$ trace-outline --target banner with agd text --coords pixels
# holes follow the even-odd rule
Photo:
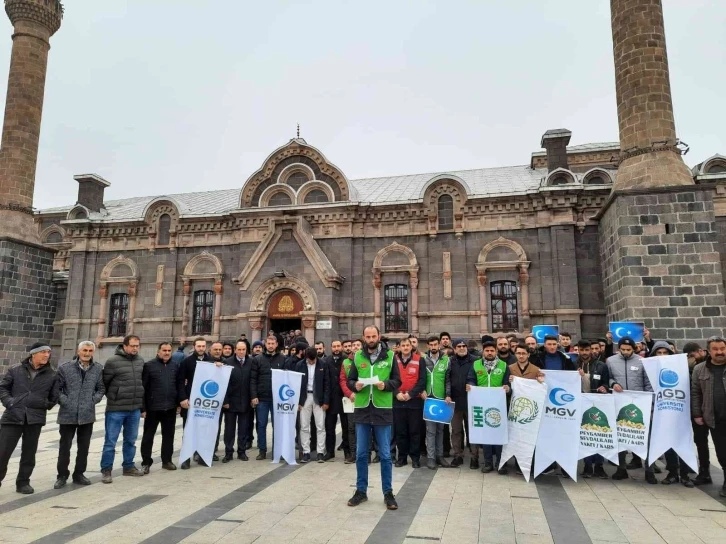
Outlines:
[[[189,402],[189,406],[186,424],[184,428],[183,438],[179,461],[182,463],[191,458],[195,450],[207,466],[211,468],[222,407],[232,369],[229,365],[217,367],[214,363],[197,362]]]
[[[468,437],[471,444],[486,445],[499,445],[506,444],[508,440],[507,409],[506,404],[506,393],[502,387],[480,387],[472,386],[468,394]]]
[[[302,374],[297,372],[272,369],[273,416],[273,450],[272,463],[279,463],[281,457],[290,465],[296,465],[295,454],[295,444],[296,422],[301,385]]]
[[[647,392],[625,390],[619,393],[613,392],[613,397],[615,402],[617,431],[618,435],[618,452],[630,451],[642,459],[646,459],[648,451],[648,440],[650,428],[653,393]]]
[[[648,463],[652,462],[672,448],[691,469],[698,469],[691,422],[690,389],[690,380],[686,354],[650,357],[642,362],[655,393],[655,399],[648,457]]]
[[[618,464],[618,441],[617,434],[615,401],[612,395],[607,394],[587,393],[582,395],[582,416],[580,428],[580,441],[579,458],[584,458],[592,455],[599,454],[614,463]]]
[[[513,455],[517,461],[526,481],[529,482],[533,455],[538,435],[547,392],[547,386],[534,380],[515,377],[512,383],[512,397],[508,417],[508,443],[503,446],[499,467],[500,469]]]
[[[553,463],[558,462],[560,467],[576,482],[580,438],[581,410],[581,378],[578,372],[568,371],[543,370],[548,390],[536,447],[534,476],[535,478],[549,467]]]

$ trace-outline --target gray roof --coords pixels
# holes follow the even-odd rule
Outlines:
[[[620,146],[619,142],[601,142],[599,143],[590,143],[571,146],[567,146],[567,153],[583,153],[596,151],[619,150]],[[546,156],[546,151],[542,149],[541,151],[533,152],[531,156]]]

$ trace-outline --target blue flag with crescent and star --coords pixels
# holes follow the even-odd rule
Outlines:
[[[644,333],[645,327],[643,322],[609,322],[609,330],[613,337],[613,342],[617,344],[621,338],[630,337],[635,342],[642,342],[644,338]]]
[[[449,424],[453,418],[455,403],[447,403],[443,400],[432,398],[427,398],[425,401],[423,411],[423,418],[424,420],[438,423]]]
[[[532,334],[535,338],[538,344],[543,344],[545,336],[549,336],[547,335],[558,337],[559,331],[559,327],[556,325],[535,325],[532,329]]]

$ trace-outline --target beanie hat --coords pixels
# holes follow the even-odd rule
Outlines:
[[[625,337],[621,338],[618,343],[618,347],[625,345],[631,346],[634,350],[638,348],[637,347],[633,339],[629,337]]]
[[[453,343],[452,343],[454,347],[456,347],[460,344],[468,345],[465,339],[461,338],[456,338],[458,339],[455,339]]]
[[[495,342],[495,338],[489,335],[483,335],[481,338],[482,344],[489,342]]]
[[[47,343],[41,342],[37,342],[30,346],[28,350],[29,355],[33,355],[33,354],[45,351],[51,351],[51,347],[46,344]]]
[[[259,346],[264,347],[264,343],[260,340],[256,340],[252,345],[252,348]]]

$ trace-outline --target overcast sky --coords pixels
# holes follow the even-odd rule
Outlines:
[[[527,164],[545,129],[564,127],[573,131],[572,144],[618,140],[609,7],[608,0],[471,0],[303,1],[164,0],[67,0],[62,29],[52,38],[35,197],[36,208],[75,203],[77,192],[73,174],[95,172],[111,182],[106,199],[240,187],[272,151],[294,136],[297,121],[307,142],[319,149],[351,179],[379,176]],[[723,0],[663,0],[677,134],[692,147],[685,160],[691,166],[718,152],[726,155],[726,7]],[[0,17],[0,92],[4,98],[13,29],[6,17]]]

